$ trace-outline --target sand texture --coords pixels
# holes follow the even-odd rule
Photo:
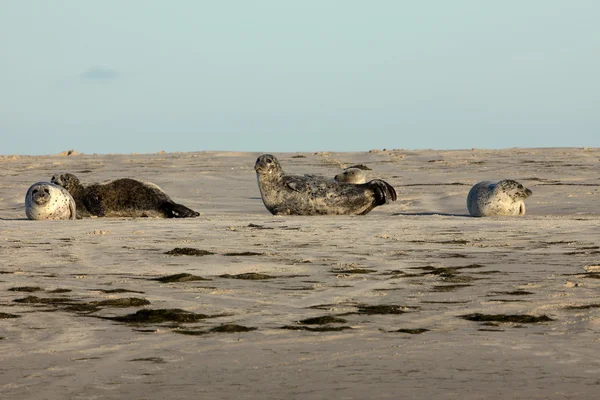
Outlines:
[[[371,177],[384,179],[396,188],[399,200],[362,216],[280,217],[269,215],[261,201],[253,166],[258,153],[207,152],[129,155],[0,156],[0,398],[9,399],[596,399],[600,392],[600,149],[563,148],[444,151],[383,150],[357,153],[276,153],[286,173],[334,175],[350,165],[365,164]],[[29,186],[62,171],[74,172],[85,183],[130,176],[157,184],[176,201],[202,213],[194,219],[95,218],[72,221],[26,221],[23,198]],[[474,182],[513,178],[532,190],[525,217],[474,218],[467,215],[466,196]]]

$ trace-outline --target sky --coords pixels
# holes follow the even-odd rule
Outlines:
[[[600,147],[600,0],[507,0],[500,2],[473,0],[434,1],[372,0],[218,0],[102,0],[3,0],[0,5],[0,154],[54,154],[71,148],[84,153],[136,153],[215,150],[273,152],[296,151],[366,151],[372,149],[454,149],[532,147]]]

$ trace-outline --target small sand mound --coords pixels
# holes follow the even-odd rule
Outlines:
[[[66,150],[57,154],[59,156],[68,156],[81,155],[81,153],[80,153],[75,150],[71,149],[72,150]]]

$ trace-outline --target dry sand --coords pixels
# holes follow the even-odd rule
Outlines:
[[[442,151],[373,151],[366,153],[277,154],[287,173],[334,175],[351,164],[365,164],[398,190],[398,202],[377,208],[367,216],[337,217],[278,217],[270,215],[262,205],[252,165],[259,153],[204,152],[136,155],[0,156],[0,361],[0,391],[2,399],[432,399],[596,399],[600,394],[600,149],[588,149],[533,149]],[[86,183],[127,176],[155,182],[177,201],[203,213],[199,218],[182,220],[144,219],[89,219],[74,221],[25,221],[23,198],[29,186],[60,171],[74,172]],[[483,179],[514,178],[533,190],[525,217],[468,218],[465,202],[470,186]],[[140,310],[178,309],[200,314],[195,322],[139,320],[137,324],[109,318],[130,315]],[[191,274],[208,280],[164,283],[155,279],[175,274]],[[168,255],[174,248],[192,248],[215,253],[204,255]],[[299,321],[328,315],[337,318],[326,324],[308,324]],[[471,321],[460,316],[497,315],[500,321]]]

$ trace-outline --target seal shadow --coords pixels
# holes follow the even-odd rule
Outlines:
[[[394,213],[391,215],[396,216],[400,216],[398,215],[407,216],[433,216],[437,215],[440,216],[461,217],[465,217],[472,218],[472,216],[468,214],[455,214],[451,213],[433,212],[422,212],[410,213],[406,213],[400,212],[402,213]]]

